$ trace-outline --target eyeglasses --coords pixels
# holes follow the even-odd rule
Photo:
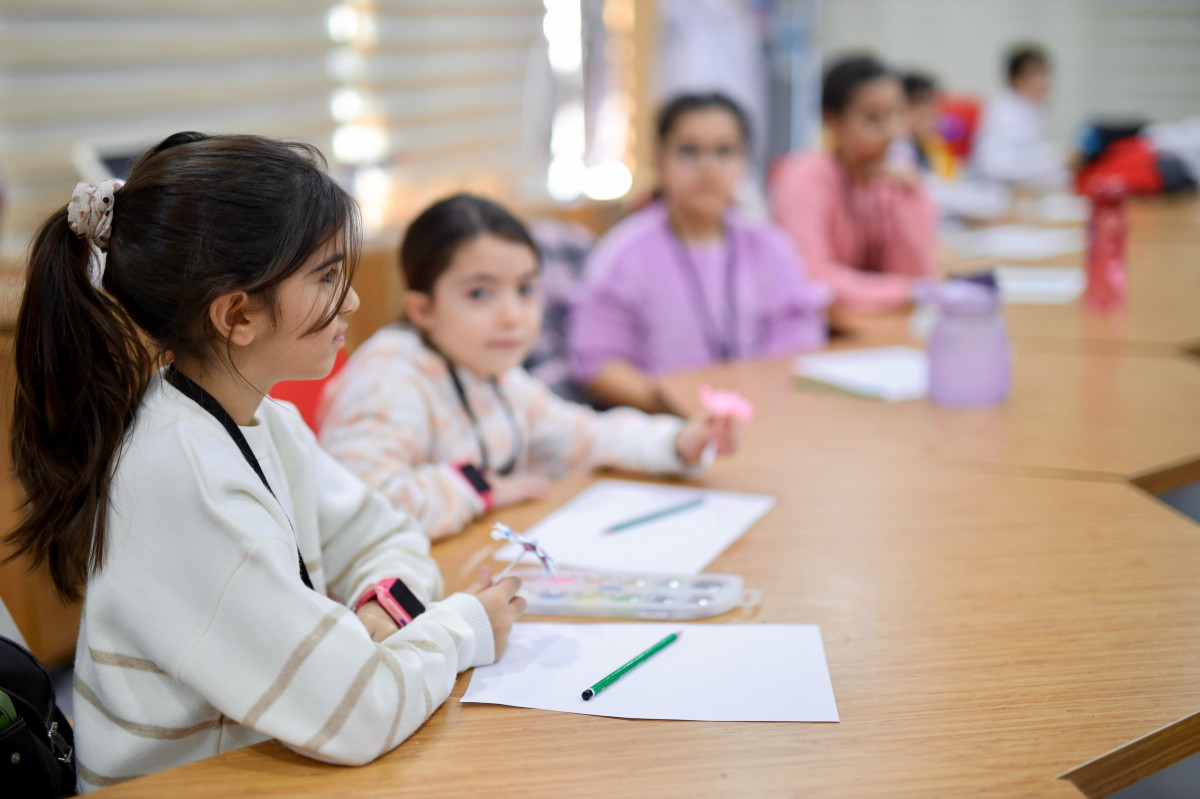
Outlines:
[[[710,157],[720,165],[727,165],[742,157],[744,148],[736,145],[720,145],[710,148],[704,148],[694,145],[686,144],[667,149],[667,153],[669,157],[689,166],[698,165],[706,156]]]

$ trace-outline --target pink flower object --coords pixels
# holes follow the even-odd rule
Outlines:
[[[751,422],[755,415],[755,406],[736,391],[716,389],[705,383],[699,390],[699,399],[704,408],[719,417],[732,418],[747,423]]]

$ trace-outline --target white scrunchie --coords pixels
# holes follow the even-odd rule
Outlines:
[[[69,226],[76,235],[92,243],[102,252],[107,252],[111,231],[115,191],[123,184],[119,181],[103,180],[97,184],[89,181],[78,182],[67,209]]]

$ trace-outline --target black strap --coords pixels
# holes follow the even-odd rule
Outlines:
[[[485,495],[491,490],[490,485],[477,467],[470,463],[459,466],[459,471],[462,475],[471,485],[474,490],[481,496]]]
[[[489,453],[477,418],[469,402],[463,385],[453,362],[446,355],[439,353],[445,362],[461,406],[468,418],[476,439],[481,455],[481,471],[486,472],[490,469]],[[499,386],[498,381],[493,377],[489,381],[503,407],[513,434],[514,445],[512,453],[507,463],[496,471],[500,476],[506,476],[512,473],[516,466],[522,447],[520,431],[513,409]]]
[[[727,361],[738,357],[740,353],[738,324],[739,316],[738,309],[737,268],[734,231],[727,226],[727,247],[725,271],[725,331],[723,336],[712,316],[705,295],[698,271],[685,245],[668,222],[668,226],[676,249],[677,260],[687,282],[694,312],[700,324],[702,334],[711,356],[717,361]]]
[[[278,501],[252,449],[236,423],[214,397],[200,386],[184,375],[172,365],[166,369],[165,378],[170,384],[213,416],[220,422],[237,446],[248,463],[270,493]],[[304,584],[310,589],[314,588],[301,553],[297,545],[300,576]]]

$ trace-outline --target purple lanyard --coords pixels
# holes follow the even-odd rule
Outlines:
[[[727,254],[724,274],[725,282],[725,334],[721,333],[707,303],[698,271],[686,246],[667,221],[668,230],[674,243],[678,263],[689,289],[689,295],[707,347],[712,358],[718,361],[726,361],[739,357],[738,334],[739,317],[738,312],[737,267],[734,231],[726,224]]]

